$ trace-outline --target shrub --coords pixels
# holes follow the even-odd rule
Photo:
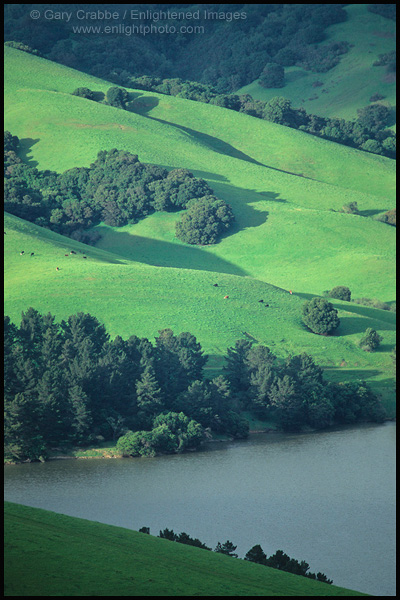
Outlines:
[[[88,88],[84,87],[80,87],[75,89],[72,93],[72,95],[73,95],[85,98],[91,100],[95,100],[94,92]]]
[[[375,102],[379,100],[381,100],[385,98],[385,96],[377,92],[378,93],[373,94],[369,99],[370,102]]]
[[[328,292],[329,297],[339,299],[350,302],[351,298],[351,292],[349,288],[345,286],[336,286]]]
[[[396,227],[396,209],[394,209],[387,211],[383,216],[383,221],[395,227]]]
[[[358,207],[357,202],[350,202],[349,204],[343,205],[341,213],[342,212],[349,214],[359,214],[359,210]]]
[[[312,331],[320,335],[327,335],[339,326],[340,320],[338,317],[338,312],[329,301],[319,297],[315,297],[303,305],[303,315],[302,319],[305,325]]]
[[[379,347],[380,344],[383,339],[383,337],[378,334],[377,331],[371,328],[367,328],[364,335],[359,342],[359,346],[364,350],[369,352],[374,350]]]

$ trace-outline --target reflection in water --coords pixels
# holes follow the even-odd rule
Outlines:
[[[133,529],[148,526],[154,536],[166,527],[178,532],[184,531],[212,547],[228,539],[238,546],[237,551],[241,558],[254,544],[260,544],[268,555],[280,548],[296,559],[308,561],[311,571],[322,571],[338,585],[377,595],[395,595],[395,427],[392,422],[381,426],[369,426],[308,434],[257,434],[246,441],[209,444],[202,452],[152,458],[100,460],[67,460],[36,464],[7,466],[5,470],[5,499],[70,515]]]

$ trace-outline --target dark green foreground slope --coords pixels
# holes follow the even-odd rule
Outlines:
[[[14,596],[361,596],[365,594],[318,582],[242,560],[184,545],[122,528],[89,521],[12,503],[5,502],[5,596]]]

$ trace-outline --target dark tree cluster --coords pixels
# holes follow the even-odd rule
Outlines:
[[[309,572],[310,565],[305,561],[298,561],[290,557],[281,550],[277,550],[274,554],[269,557],[265,554],[261,546],[257,544],[250,549],[245,555],[244,560],[306,577],[329,584],[333,584],[333,580],[328,579],[326,575],[320,572],[316,574]],[[193,538],[184,532],[177,534],[171,529],[166,528],[160,531],[157,537],[211,551],[211,548],[204,544],[197,538]],[[218,542],[214,551],[238,559],[238,555],[235,551],[237,547],[228,539],[225,543]],[[138,531],[146,534],[150,534],[150,527],[143,527]]]
[[[87,9],[87,5],[77,4],[68,24],[61,20],[55,21],[38,20],[33,28],[26,16],[35,5],[6,5],[5,18],[5,39],[37,48],[46,58],[89,73],[120,85],[127,85],[128,76],[140,77],[144,75],[167,78],[178,77],[216,86],[219,93],[230,92],[257,79],[268,63],[275,63],[283,66],[298,64],[316,71],[323,71],[335,65],[339,59],[338,50],[329,43],[316,48],[315,44],[324,40],[326,28],[333,24],[345,21],[348,16],[342,4],[249,4],[238,7],[222,5],[200,5],[200,20],[159,21],[159,25],[180,26],[203,26],[208,35],[140,35],[122,36],[117,33],[104,36],[90,36],[83,33],[71,33],[71,26],[83,24],[76,17],[77,8]],[[194,12],[199,9],[199,5],[155,5],[135,5],[138,10]],[[237,20],[233,23],[221,18],[204,19],[204,9],[218,17],[224,17],[226,12],[238,10],[245,13],[245,18]],[[104,25],[103,21],[91,20],[91,26]],[[114,9],[122,11],[127,7],[116,4]]]
[[[367,4],[367,8],[370,12],[378,14],[384,17],[392,20],[396,20],[396,4],[391,4],[382,3],[378,4]]]
[[[381,422],[384,418],[385,412],[377,396],[366,386],[365,382],[340,384],[330,383],[324,379],[322,370],[307,353],[287,358],[283,364],[278,363],[277,359],[268,347],[262,345],[254,346],[250,340],[241,339],[237,341],[234,347],[228,348],[224,370],[233,395],[242,407],[252,411],[260,418],[273,418],[284,431],[296,431],[307,425],[317,429],[322,429],[335,424],[353,423],[368,420]]]
[[[305,561],[298,561],[295,559],[291,558],[281,550],[277,550],[274,554],[269,557],[266,556],[260,545],[255,545],[249,550],[244,559],[256,563],[302,576],[329,584],[333,584],[333,580],[328,579],[326,575],[320,572],[316,574],[309,572],[310,565]]]
[[[103,324],[90,314],[79,313],[58,324],[51,314],[43,315],[30,307],[23,315],[19,328],[6,316],[4,320],[5,409],[5,454],[18,460],[39,458],[46,455],[48,448],[66,444],[86,444],[96,442],[98,436],[108,439],[120,439],[120,451],[130,455],[153,455],[160,452],[177,452],[197,447],[203,436],[204,429],[209,428],[237,437],[247,437],[248,425],[232,408],[231,392],[227,382],[221,375],[211,380],[203,377],[203,368],[207,359],[195,337],[187,331],[176,335],[169,329],[160,330],[154,345],[147,339],[132,335],[127,341],[118,336],[112,341]]]
[[[213,191],[204,180],[195,178],[191,172],[185,169],[176,169],[169,171],[159,166],[141,163],[136,155],[115,149],[99,152],[96,161],[88,167],[72,168],[61,174],[39,170],[23,163],[16,154],[19,139],[6,131],[4,135],[5,210],[17,216],[84,242],[89,240],[85,230],[103,221],[108,225],[117,227],[136,222],[155,211],[178,211],[189,208],[176,229],[176,236],[190,244],[211,244],[216,242],[218,237],[229,228],[234,219],[231,207],[223,201],[213,196]]]
[[[354,121],[349,121],[339,118],[322,117],[307,113],[304,109],[293,109],[291,101],[283,97],[275,97],[263,105],[262,113],[257,114],[260,118],[303,131],[319,137],[345,145],[392,158],[396,158],[396,135],[387,127],[391,112],[389,107],[379,104],[371,105],[358,110],[358,118]]]
[[[6,44],[5,45],[19,50],[25,52],[38,56],[41,56],[41,53],[37,50],[21,42],[12,41],[8,41],[4,43]]]

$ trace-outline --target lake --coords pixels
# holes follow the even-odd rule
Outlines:
[[[211,443],[199,452],[153,458],[64,460],[18,465],[6,465],[5,470],[5,500],[51,510],[65,514],[137,530],[143,526],[149,527],[153,536],[166,527],[178,533],[184,531],[215,549],[217,542],[234,542],[241,559],[254,544],[260,544],[268,556],[281,549],[294,559],[307,561],[312,572],[322,571],[337,585],[379,596],[395,596],[395,423],[388,422],[382,425],[367,425],[306,434],[254,434],[246,441]]]

